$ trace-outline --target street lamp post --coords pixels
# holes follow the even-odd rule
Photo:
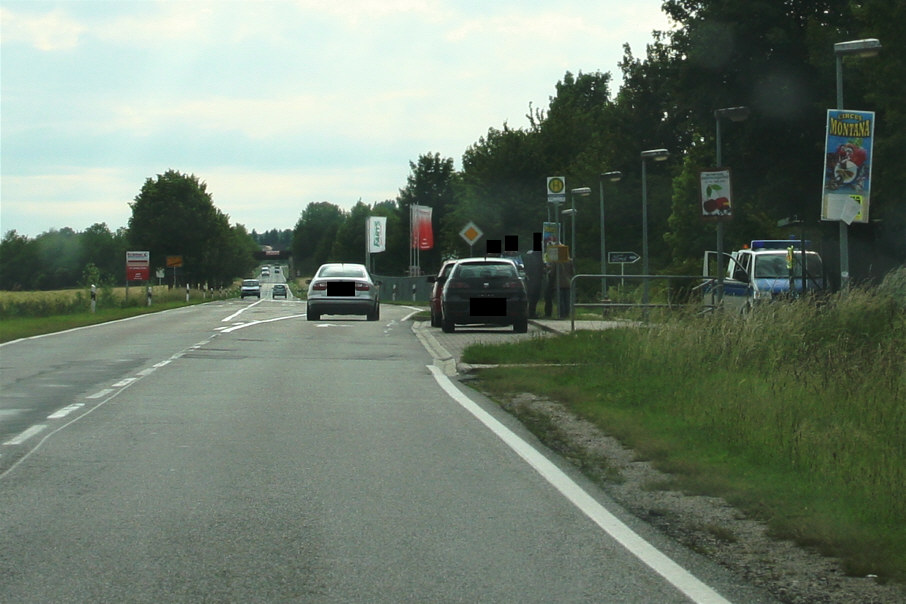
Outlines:
[[[736,107],[716,109],[714,113],[716,124],[716,168],[722,168],[721,119],[721,117],[726,117],[732,121],[739,122],[746,120],[750,114],[750,109],[745,106],[740,106]],[[717,274],[716,303],[719,307],[723,297],[724,279],[724,231],[725,227],[723,217],[717,217]]]
[[[575,226],[576,228],[576,216],[577,212],[575,206],[575,197],[580,196],[585,197],[591,195],[591,189],[588,187],[579,187],[570,190],[571,206],[571,210],[563,210],[563,214],[567,214],[571,215],[571,236],[569,244],[572,248],[571,255],[575,263],[577,247]]]
[[[882,47],[879,40],[873,38],[834,43],[836,75],[836,102],[838,111],[844,109],[843,98],[843,86],[842,63],[843,56],[871,57],[877,55]],[[839,223],[840,255],[840,290],[846,290],[849,286],[849,261],[848,238],[848,224],[841,219]]]
[[[602,275],[606,275],[606,265],[605,226],[604,191],[604,180],[608,180],[611,182],[619,182],[623,174],[619,171],[611,171],[600,174],[599,178],[600,196],[600,271]],[[606,277],[602,277],[602,300],[607,299],[607,288]]]
[[[648,229],[647,216],[647,198],[646,159],[651,158],[655,161],[665,161],[669,156],[669,151],[666,149],[654,149],[641,152],[642,174],[642,214],[643,230],[642,234],[643,238],[642,245],[644,284],[643,285],[643,304],[648,304],[649,279]]]

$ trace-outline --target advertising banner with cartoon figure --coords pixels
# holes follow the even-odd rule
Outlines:
[[[833,110],[827,112],[827,127],[821,220],[866,223],[869,219],[869,211],[874,111]]]

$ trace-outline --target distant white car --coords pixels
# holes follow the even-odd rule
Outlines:
[[[373,280],[364,265],[348,263],[332,263],[321,265],[309,284],[307,304],[307,320],[318,321],[322,314],[357,315],[365,315],[369,321],[375,321],[379,319],[380,308],[379,283]]]
[[[261,293],[260,282],[255,279],[246,279],[242,281],[240,289],[241,298],[243,299],[247,296],[254,296],[260,299]]]

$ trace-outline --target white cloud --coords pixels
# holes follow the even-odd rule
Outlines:
[[[85,29],[78,21],[70,17],[62,10],[56,9],[46,13],[32,14],[0,8],[0,20],[3,24],[3,34],[4,42],[15,43],[25,43],[45,52],[68,50],[74,48],[78,43]]]
[[[236,220],[258,230],[291,226],[303,205],[317,200],[350,205],[360,198],[369,203],[395,197],[419,154],[436,152],[456,160],[491,127],[523,127],[530,104],[543,109],[565,72],[616,72],[623,42],[632,42],[635,56],[642,56],[652,30],[666,27],[659,0],[637,2],[565,0],[554,5],[538,0],[488,2],[437,0],[268,0],[259,2],[185,1],[3,1],[2,16],[2,197],[3,227],[34,235],[48,228],[106,222],[113,228],[126,225],[128,205],[146,178],[172,168],[208,180],[217,205]]]

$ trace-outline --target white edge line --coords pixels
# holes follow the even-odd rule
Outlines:
[[[53,332],[20,338],[6,342],[0,343],[0,348],[20,342],[45,338],[83,330],[97,328],[107,325],[130,321],[167,313],[179,312],[188,309],[192,309],[204,303],[189,306],[185,306],[142,314],[115,320],[77,327],[65,330]]]
[[[582,512],[631,553],[684,594],[695,602],[707,604],[729,604],[728,601],[641,537],[607,510],[554,464],[456,388],[448,377],[437,366],[427,366],[441,388],[452,398],[486,426]]]

